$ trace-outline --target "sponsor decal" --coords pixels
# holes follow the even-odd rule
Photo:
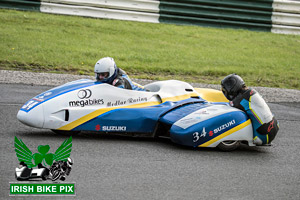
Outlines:
[[[101,130],[101,126],[100,125],[96,125],[95,128],[96,131],[100,131]]]
[[[33,98],[33,100],[41,102],[45,100],[43,99]]]
[[[102,99],[86,99],[86,100],[70,101],[69,104],[70,107],[82,107],[89,106],[98,105],[102,105],[104,104],[104,100]]]
[[[194,118],[190,118],[182,119],[181,122],[184,123],[191,123],[196,122],[200,119],[202,119],[200,117],[196,117]]]
[[[272,121],[268,127],[267,132],[268,130],[268,134],[274,127],[274,120],[272,120]]]
[[[126,126],[102,126],[102,130],[105,131],[126,131]]]
[[[77,94],[78,98],[82,100],[69,101],[69,106],[72,107],[81,107],[97,105],[102,105],[104,104],[104,100],[102,99],[89,99],[92,95],[92,91],[89,89],[81,89],[83,90],[79,90]]]
[[[230,108],[231,110],[231,107],[222,105],[216,105],[206,108],[200,109],[190,114],[175,122],[174,125],[175,125],[181,128],[186,129],[202,121],[213,118],[222,114],[223,114],[227,113]],[[206,110],[208,111],[205,111]],[[190,119],[192,120],[189,120]]]
[[[81,99],[87,99],[91,97],[92,93],[90,89],[83,89],[79,91],[78,90],[77,96]]]
[[[125,126],[100,126],[99,124],[95,126],[95,130],[100,131],[126,131],[127,127]]]
[[[222,125],[219,127],[215,129],[214,129],[213,133],[216,134],[221,131],[232,126],[236,123],[235,120],[231,120],[231,121],[227,123]]]
[[[145,102],[147,101],[147,97],[142,98],[140,97],[136,98],[130,98],[126,101],[128,101],[128,103],[132,103]]]
[[[24,105],[23,105],[21,109],[28,110],[30,109],[39,103],[39,102],[35,100],[31,100],[29,101]]]
[[[44,98],[52,94],[52,92],[46,92],[32,99],[40,102],[44,101]]]
[[[199,115],[205,114],[209,114],[208,110],[205,108],[203,109],[201,109],[195,112],[195,114],[201,114]]]
[[[235,120],[232,120],[228,122],[229,123],[224,124],[217,128],[212,131],[210,131],[208,132],[208,136],[212,137],[213,135],[218,133],[219,132],[232,126],[236,123]],[[204,126],[201,133],[201,134],[198,132],[194,132],[193,135],[193,142],[197,142],[201,137],[206,137],[207,135],[207,133]]]
[[[109,102],[107,103],[107,107],[120,106],[126,104],[127,101],[124,101],[118,100],[114,102]]]
[[[130,104],[134,103],[145,102],[147,101],[147,97],[138,97],[136,98],[130,98],[126,100],[117,100],[113,102],[107,102],[107,107],[121,106],[127,104],[127,103]]]
[[[52,94],[52,92],[47,92],[43,95],[46,96],[48,96]]]

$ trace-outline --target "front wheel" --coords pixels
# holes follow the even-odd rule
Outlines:
[[[232,141],[224,141],[220,143],[217,147],[221,150],[224,151],[232,151],[239,147],[240,143],[240,141],[236,141],[230,140]]]
[[[55,133],[60,135],[64,135],[69,136],[76,135],[80,133],[80,131],[72,131],[58,130],[50,129]]]
[[[41,176],[42,180],[47,180],[47,179],[49,175],[49,173],[48,175],[46,171],[44,171]]]
[[[61,172],[59,171],[54,171],[52,175],[52,181],[55,181],[59,179],[60,177],[61,179]]]

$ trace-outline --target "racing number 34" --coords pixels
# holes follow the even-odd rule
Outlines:
[[[197,132],[193,133],[193,142],[197,142],[201,137],[205,137],[207,133],[206,134],[205,128],[204,126],[201,134],[200,136],[199,133],[200,132]]]

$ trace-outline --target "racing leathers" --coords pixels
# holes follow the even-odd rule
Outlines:
[[[258,92],[253,89],[249,88],[241,91],[230,103],[231,106],[235,107],[244,111],[248,115],[251,120],[253,128],[253,142],[258,145],[269,144],[275,137],[279,129],[279,125],[277,121],[274,117],[265,101]]]
[[[119,68],[117,68],[117,74],[116,78],[112,81],[112,85],[121,88],[128,89],[132,90],[145,91],[144,87],[134,82],[127,76],[126,72]]]

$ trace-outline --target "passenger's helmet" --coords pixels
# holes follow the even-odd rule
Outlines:
[[[103,83],[107,83],[111,84],[116,77],[117,75],[117,67],[115,62],[113,58],[109,57],[105,57],[101,59],[97,61],[97,62],[95,65],[94,70],[96,78],[96,80],[101,82]]]
[[[243,87],[245,87],[245,83],[241,77],[235,74],[231,74],[227,76],[221,81],[222,91],[226,98],[231,101],[232,100],[236,97]]]

